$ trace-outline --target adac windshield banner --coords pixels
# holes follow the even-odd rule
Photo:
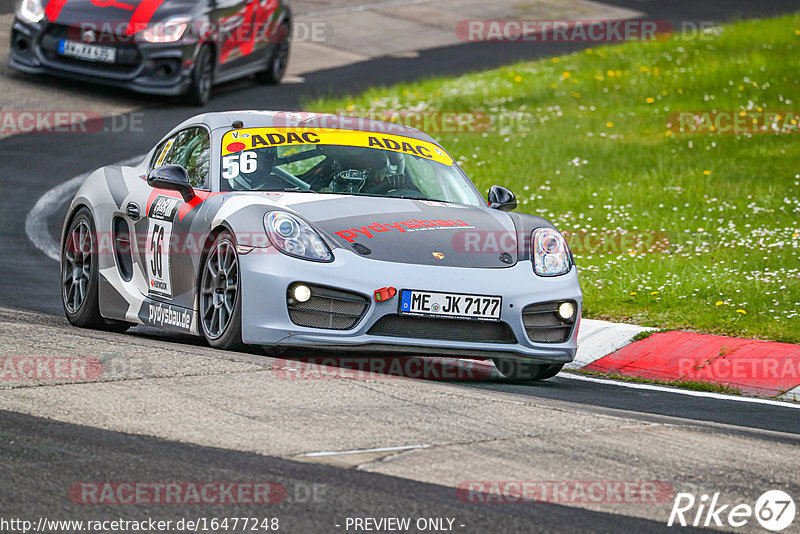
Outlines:
[[[332,145],[382,149],[420,157],[449,166],[453,165],[453,159],[438,146],[430,142],[398,135],[352,130],[324,129],[310,129],[302,128],[258,128],[240,129],[229,131],[223,136],[222,147],[223,156],[238,152],[266,147],[281,146]]]

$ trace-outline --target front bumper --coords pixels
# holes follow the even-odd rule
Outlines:
[[[403,264],[367,259],[347,250],[337,249],[333,263],[317,263],[289,257],[271,248],[257,248],[240,258],[241,265],[243,341],[249,344],[288,348],[313,347],[329,350],[356,352],[374,352],[411,355],[439,355],[518,358],[537,363],[566,363],[573,360],[577,349],[578,319],[568,340],[562,343],[532,343],[526,334],[521,311],[530,304],[562,300],[576,301],[578,318],[582,307],[582,296],[575,267],[565,276],[546,278],[535,276],[529,261],[523,261],[512,267],[496,269],[481,269]],[[403,289],[412,289],[503,296],[501,318],[513,331],[517,343],[489,343],[428,339],[374,335],[367,332],[382,317],[398,313],[399,291]],[[290,320],[286,299],[288,286],[297,282],[321,285],[361,294],[369,299],[368,308],[361,319],[350,330],[331,330],[298,326]],[[387,286],[397,287],[398,297],[377,303],[372,296],[375,290]]]
[[[46,74],[71,79],[118,87],[146,94],[173,95],[183,94],[190,86],[195,44],[178,44],[123,43],[116,45],[118,58],[117,63],[109,64],[73,59],[61,56],[56,51],[59,40],[68,38],[66,26],[60,26],[43,21],[35,24],[22,21],[15,17],[11,33],[9,68],[31,74]]]

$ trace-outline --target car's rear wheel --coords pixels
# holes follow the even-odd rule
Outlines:
[[[537,364],[511,359],[494,358],[493,361],[498,371],[502,377],[509,380],[526,381],[542,380],[554,377],[563,368],[563,364]]]
[[[290,49],[290,29],[288,23],[284,23],[276,30],[275,39],[275,43],[272,54],[265,70],[257,73],[255,77],[258,82],[267,84],[276,85],[280,83],[287,69]]]
[[[95,225],[90,211],[84,207],[77,211],[70,223],[62,248],[61,259],[61,289],[63,309],[69,322],[77,327],[101,329],[114,332],[124,332],[133,324],[123,321],[118,321],[102,318],[99,309],[99,273]]]
[[[191,83],[185,96],[189,104],[196,106],[202,106],[208,103],[210,99],[213,80],[214,60],[211,48],[207,45],[203,45],[198,53],[192,72]]]
[[[213,243],[205,255],[201,264],[202,273],[200,277],[199,302],[201,331],[211,347],[226,350],[240,350],[244,348],[241,335],[242,328],[241,311],[241,285],[239,260],[233,235],[229,232],[223,231],[217,235]]]
[[[62,247],[61,261],[62,303],[68,321],[75,326],[90,328],[99,328],[103,326],[103,320],[99,312],[98,291],[98,274],[95,226],[89,209],[81,208],[72,219]]]

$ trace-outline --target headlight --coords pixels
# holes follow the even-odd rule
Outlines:
[[[187,28],[189,21],[189,17],[174,17],[162,22],[151,24],[148,28],[144,30],[143,35],[144,40],[151,43],[172,43],[176,42],[182,38]]]
[[[535,273],[540,276],[556,276],[566,274],[571,269],[571,263],[569,251],[566,242],[563,237],[558,231],[548,228],[541,228],[533,231],[532,242],[532,247],[534,267]]]
[[[30,22],[36,23],[40,21],[44,18],[44,10],[40,1],[41,0],[23,0],[20,6],[18,13],[22,18]]]
[[[333,255],[328,247],[316,231],[300,219],[285,212],[274,211],[269,213],[265,217],[265,226],[267,234],[272,244],[279,250],[288,255],[308,260],[328,262],[333,260]]]

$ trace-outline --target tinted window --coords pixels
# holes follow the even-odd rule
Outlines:
[[[170,164],[176,164],[181,165],[187,169],[191,185],[195,188],[209,190],[209,182],[210,139],[208,133],[204,128],[194,127],[182,131],[163,143],[156,152],[154,167]]]

